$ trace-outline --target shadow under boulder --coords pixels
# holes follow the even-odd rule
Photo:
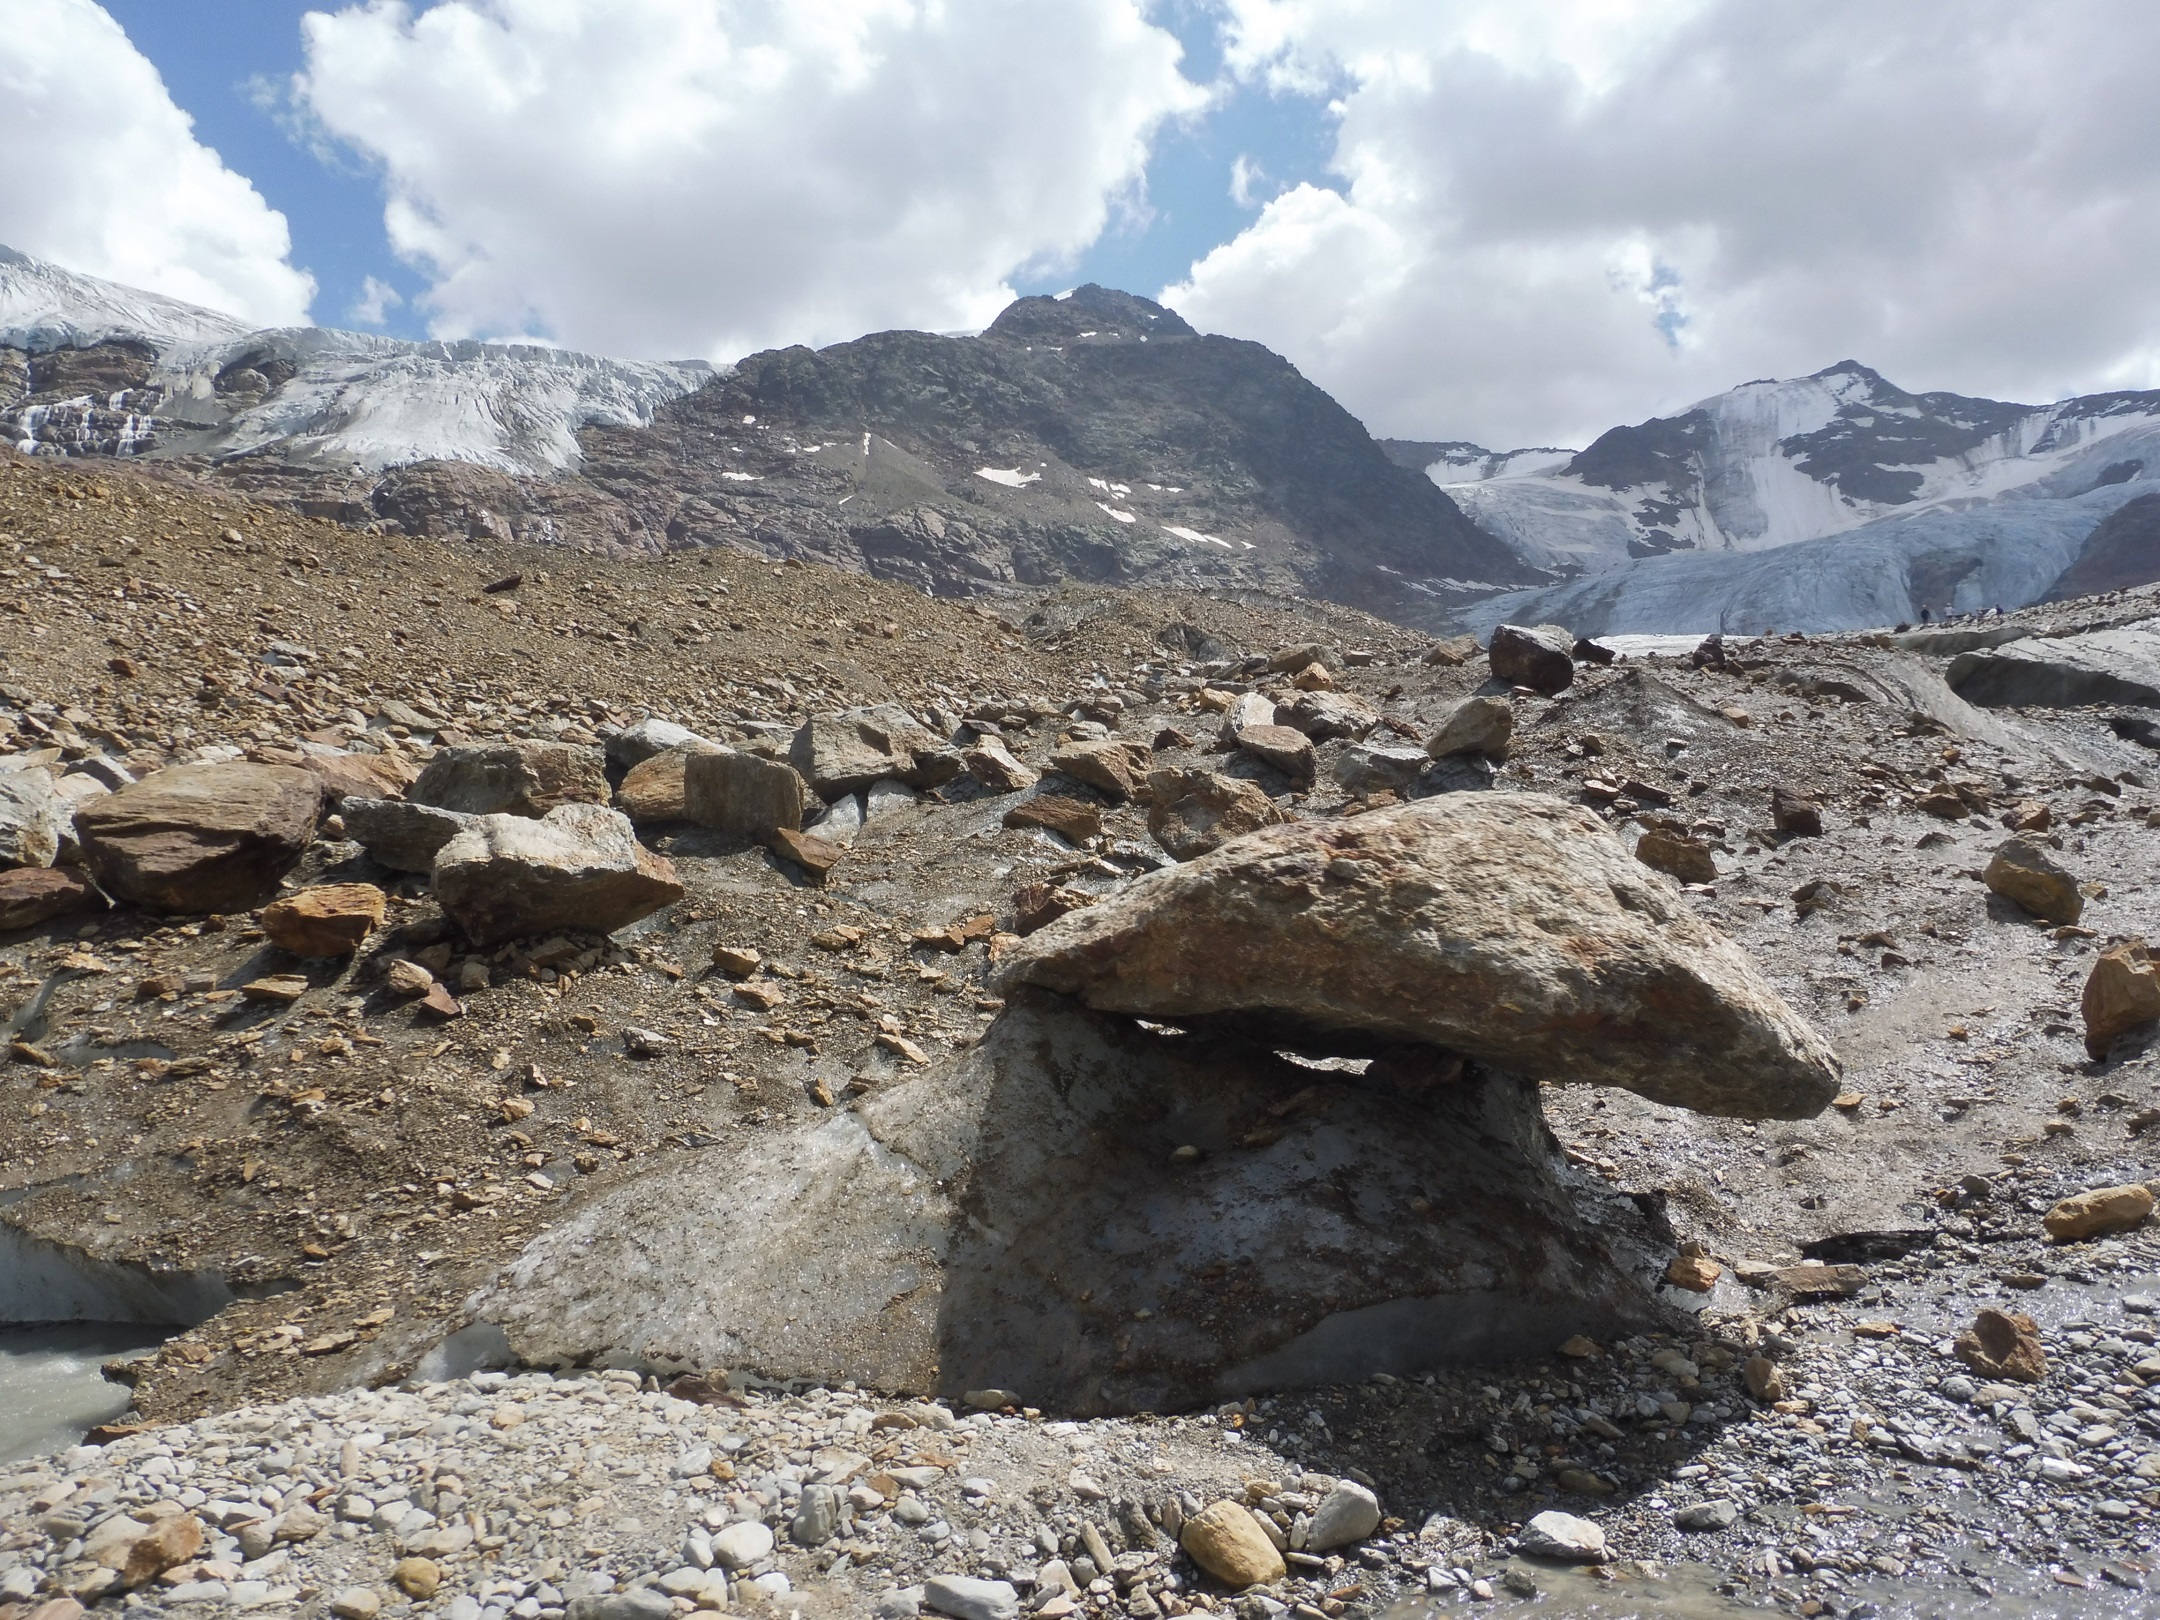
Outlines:
[[[711,1367],[949,1395],[995,1386],[1045,1408],[1079,1414],[1184,1407],[1264,1388],[1328,1383],[1465,1361],[1541,1354],[1576,1332],[1603,1338],[1671,1321],[1657,1287],[1671,1244],[1633,1202],[1569,1171],[1544,1122],[1533,1083],[1485,1072],[1407,1096],[1344,1069],[1312,1069],[1261,1048],[1158,1033],[1035,990],[1020,992],[979,1045],[954,1062],[789,1133],[711,1150],[603,1196],[535,1241],[471,1306],[471,1320],[497,1324],[525,1363]]]

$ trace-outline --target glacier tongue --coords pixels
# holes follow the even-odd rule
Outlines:
[[[319,328],[252,330],[221,313],[87,277],[0,247],[0,346],[39,355],[116,343],[145,346],[155,354],[147,377],[124,401],[70,400],[78,416],[107,404],[131,418],[123,437],[143,436],[164,452],[214,455],[267,454],[296,465],[365,472],[431,459],[470,462],[510,473],[543,474],[576,465],[580,427],[648,425],[659,407],[694,390],[717,374],[706,362],[627,363],[539,345],[412,341]],[[40,448],[38,429],[53,413],[53,401],[22,406],[0,398],[0,421],[22,448]]]

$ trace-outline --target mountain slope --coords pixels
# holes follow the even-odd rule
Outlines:
[[[1572,580],[1528,596],[1480,605],[1467,617],[1482,624],[1495,614],[1578,615],[1601,631],[1681,631],[1767,623],[1816,629],[1846,628],[2038,600],[2081,555],[2107,517],[2160,481],[2160,393],[2099,394],[2037,407],[1938,393],[1912,395],[1850,360],[1803,379],[1747,384],[1671,417],[1609,430],[1581,452],[1492,454],[1471,446],[1438,446],[1426,474],[1528,562]]]

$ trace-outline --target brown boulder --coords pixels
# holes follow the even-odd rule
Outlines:
[[[1653,827],[1645,832],[1637,842],[1635,854],[1637,860],[1684,883],[1707,884],[1716,881],[1719,874],[1710,848],[1680,833]]]
[[[2135,1183],[2089,1190],[2058,1202],[2042,1220],[2048,1236],[2057,1242],[2072,1242],[2137,1228],[2152,1213],[2155,1202],[2152,1192],[2142,1184]]]
[[[1324,690],[1306,690],[1290,703],[1276,708],[1275,722],[1289,727],[1318,742],[1338,738],[1362,738],[1380,722],[1380,712],[1369,701],[1355,695]]]
[[[2051,857],[2044,848],[2023,838],[2011,838],[1999,847],[1982,875],[1987,887],[2035,917],[2060,925],[2074,924],[2082,914],[2083,900],[2075,877]]]
[[[1163,849],[1182,862],[1210,852],[1231,838],[1283,822],[1283,813],[1256,783],[1196,768],[1158,770],[1149,775],[1150,806],[1148,822],[1150,833]]]
[[[725,752],[716,744],[695,740],[651,754],[629,768],[614,797],[614,806],[640,825],[687,821],[686,764],[692,754]]]
[[[846,853],[845,846],[815,834],[784,827],[775,827],[764,836],[763,843],[776,855],[800,867],[814,883],[821,884]]]
[[[1469,634],[1436,641],[1423,656],[1422,661],[1426,666],[1459,667],[1475,657],[1481,649],[1475,637]]]
[[[2160,1019],[2160,962],[2141,938],[2105,952],[2096,961],[2082,992],[2081,1009],[2086,1029],[2086,1050],[2096,1061],[2104,1058],[2117,1037]]]
[[[1473,696],[1453,706],[1424,746],[1427,754],[1435,759],[1461,754],[1475,754],[1498,760],[1507,756],[1514,720],[1512,707],[1503,697]]]
[[[538,820],[504,814],[480,816],[439,850],[431,886],[443,909],[469,939],[480,946],[567,929],[608,934],[680,899],[685,892],[670,863],[639,845],[627,817],[600,805],[562,805]]]
[[[191,1514],[179,1513],[159,1519],[129,1545],[124,1564],[118,1567],[122,1583],[131,1588],[141,1586],[172,1568],[196,1558],[204,1547],[205,1537],[202,1522]]]
[[[810,797],[802,776],[791,765],[750,754],[718,749],[687,756],[683,768],[684,811],[688,820],[720,832],[761,838],[775,829],[799,830]]]
[[[1000,794],[1021,791],[1039,781],[1039,773],[1014,757],[1001,739],[995,736],[985,735],[962,756],[967,769],[988,791]]]
[[[1064,795],[1043,793],[1026,800],[1006,812],[1002,824],[1008,828],[1041,827],[1056,833],[1076,845],[1100,834],[1102,827],[1101,811],[1096,805]]]
[[[1980,1309],[1971,1328],[1957,1338],[1952,1350],[1961,1362],[1985,1378],[2035,1383],[2046,1377],[2047,1358],[2032,1317],[1991,1307]]]
[[[1133,797],[1152,757],[1151,750],[1141,744],[1109,739],[1069,743],[1057,749],[1050,758],[1051,767],[1122,802]]]
[[[1670,888],[1648,875],[1593,813],[1541,795],[1451,794],[1341,820],[1298,822],[1249,834],[1188,864],[1148,875],[1034,936],[1007,956],[994,981],[1002,990],[1035,983],[1105,1010],[1153,1020],[1252,1025],[1310,1049],[1367,1055],[1382,1045],[1423,1042],[1535,1079],[1617,1085],[1667,1104],[1744,1117],[1811,1117],[1839,1093],[1838,1063],[1828,1046],[1775,992],[1736,945],[1697,918]]]
[[[81,873],[66,869],[23,867],[0,871],[0,933],[31,927],[85,907],[97,897],[95,891]]]
[[[1235,734],[1238,746],[1246,752],[1281,771],[1295,783],[1310,784],[1316,776],[1317,758],[1312,741],[1301,733],[1286,726],[1271,724],[1246,725]]]
[[[452,747],[438,751],[405,795],[413,802],[471,815],[506,814],[537,819],[563,804],[579,803],[605,805],[610,796],[604,770],[604,756],[600,749],[559,742],[517,740]]]
[[[1783,785],[1773,787],[1771,802],[1772,823],[1776,831],[1789,837],[1822,836],[1823,828],[1820,807],[1795,791]]]
[[[372,884],[352,883],[315,887],[281,899],[262,909],[261,924],[272,943],[303,957],[336,957],[351,953],[381,923],[387,902],[383,891]]]
[[[78,809],[75,828],[90,870],[107,894],[152,910],[177,913],[232,912],[253,909],[274,897],[278,881],[294,866],[313,838],[321,800],[319,778],[301,768],[233,762],[182,766],[160,771]]]
[[[1487,653],[1493,677],[1511,686],[1525,686],[1550,698],[1571,685],[1574,677],[1573,635],[1557,626],[1526,627],[1503,624],[1494,630]]]

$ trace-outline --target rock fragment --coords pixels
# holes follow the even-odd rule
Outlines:
[[[1517,1539],[1518,1550],[1525,1556],[1568,1563],[1601,1563],[1609,1556],[1604,1531],[1594,1522],[1555,1510],[1547,1510],[1536,1515],[1524,1526]]]
[[[599,750],[569,743],[517,740],[440,749],[405,795],[412,802],[471,815],[505,814],[536,819],[561,805],[575,803],[605,805],[610,796]]]
[[[1815,803],[1788,786],[1780,784],[1773,788],[1771,799],[1772,822],[1776,831],[1788,837],[1815,837],[1823,834],[1821,810]]]
[[[2160,961],[2141,938],[2103,952],[2095,962],[2080,996],[2087,1053],[2096,1061],[2104,1059],[2115,1041],[2121,1036],[2160,1019]]]
[[[1032,982],[1105,1010],[1148,1019],[1229,1022],[1298,1033],[1308,1044],[1348,1051],[1401,1042],[1431,1044],[1519,1074],[1627,1087],[1664,1103],[1755,1117],[1809,1117],[1838,1094],[1837,1064],[1827,1045],[1771,989],[1740,950],[1641,870],[1594,814],[1543,796],[1454,794],[1340,820],[1266,828],[1185,865],[1149,875],[1032,937],[1004,960],[993,983],[1004,990]]]
[[[1635,858],[1643,864],[1668,875],[1683,883],[1706,884],[1715,882],[1719,874],[1710,848],[1686,835],[1654,826],[1644,832],[1636,844]]]
[[[1561,627],[1500,625],[1493,632],[1487,653],[1492,676],[1510,686],[1526,687],[1550,698],[1567,688],[1574,680],[1573,636]]]
[[[1040,827],[1056,833],[1076,845],[1099,835],[1102,829],[1101,811],[1097,805],[1066,795],[1044,793],[1030,797],[1006,812],[1002,824],[1008,828]]]
[[[1226,1499],[1217,1501],[1185,1521],[1178,1540],[1185,1551],[1208,1575],[1237,1590],[1281,1580],[1288,1571],[1281,1554],[1252,1514],[1242,1503]]]
[[[386,894],[373,884],[353,883],[319,886],[280,899],[262,909],[261,925],[273,944],[302,957],[328,958],[350,954],[381,924],[386,908]]]
[[[1195,767],[1152,771],[1147,779],[1150,801],[1148,824],[1151,836],[1173,857],[1187,861],[1216,848],[1229,839],[1284,821],[1282,812],[1257,784]]]
[[[1423,655],[1421,660],[1426,666],[1447,667],[1459,667],[1475,657],[1481,649],[1475,637],[1470,634],[1435,641]]]
[[[568,803],[535,820],[509,815],[480,816],[437,854],[431,888],[445,911],[471,941],[484,945],[569,929],[609,933],[680,899],[685,892],[670,863],[640,846],[626,816],[600,805]]]
[[[1362,742],[1344,749],[1334,763],[1332,774],[1344,791],[1361,798],[1368,798],[1382,791],[1402,792],[1417,781],[1428,763],[1425,749],[1413,746]]]
[[[2047,1359],[2035,1321],[2028,1315],[1987,1307],[1978,1312],[1972,1326],[1955,1341],[1953,1348],[1958,1359],[1985,1378],[2037,1383],[2047,1375]]]
[[[2043,1226],[2049,1237],[2060,1244],[2135,1229],[2152,1213],[2155,1201],[2153,1193],[2143,1184],[2130,1184],[2092,1189],[2061,1200],[2043,1217]]]
[[[1009,1582],[961,1575],[937,1575],[924,1583],[924,1601],[932,1610],[956,1620],[1016,1620],[1022,1609],[1017,1591]]]
[[[29,928],[87,907],[97,899],[96,892],[80,873],[69,869],[22,867],[0,871],[0,933]]]
[[[846,854],[845,846],[810,832],[804,832],[784,827],[774,827],[764,838],[765,845],[776,855],[797,865],[816,883],[820,884]]]
[[[1463,754],[1474,754],[1493,759],[1505,759],[1514,724],[1513,707],[1503,698],[1473,695],[1454,706],[1427,740],[1424,751],[1433,759]]]
[[[1382,1516],[1378,1499],[1369,1489],[1353,1481],[1340,1479],[1314,1509],[1305,1549],[1315,1553],[1325,1553],[1364,1540],[1378,1530]]]
[[[1140,744],[1109,739],[1068,743],[1055,751],[1050,760],[1051,767],[1121,802],[1134,796],[1152,757],[1151,750]]]
[[[687,727],[658,717],[648,717],[607,735],[604,747],[607,761],[627,773],[649,760],[669,751],[700,746],[716,746]]]
[[[2032,915],[2061,926],[2077,923],[2085,904],[2074,876],[2058,863],[2044,847],[2019,836],[2005,841],[1995,852],[1982,876],[1987,887]]]
[[[718,745],[697,738],[646,756],[630,767],[614,795],[614,805],[638,825],[655,825],[692,819],[687,808],[686,769],[689,758],[697,754],[729,752]]]
[[[295,767],[232,762],[183,766],[160,771],[76,810],[75,825],[88,867],[107,894],[152,910],[176,913],[230,912],[254,909],[274,897],[277,884],[311,843],[321,800],[320,784],[314,774]]]
[[[1000,794],[1021,791],[1039,781],[1039,773],[1014,757],[1000,738],[986,735],[963,754],[963,760],[970,774],[989,791]]]
[[[1341,738],[1362,738],[1379,723],[1381,715],[1373,705],[1357,695],[1330,691],[1305,691],[1289,704],[1277,707],[1274,723],[1286,726],[1317,742]]]
[[[51,868],[62,846],[72,835],[72,802],[60,793],[49,773],[41,767],[9,768],[5,760],[0,760],[0,867]]]
[[[816,793],[829,800],[843,794],[861,791],[881,778],[895,778],[917,788],[934,788],[951,780],[962,768],[961,756],[896,703],[814,716],[798,729],[790,748],[789,761]]]

